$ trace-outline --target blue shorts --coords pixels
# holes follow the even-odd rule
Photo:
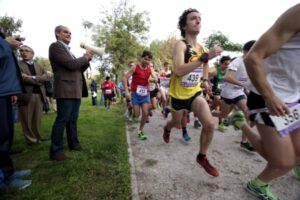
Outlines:
[[[140,105],[148,103],[150,103],[150,94],[143,96],[137,95],[137,93],[135,92],[131,92],[131,101],[133,106],[136,105]]]

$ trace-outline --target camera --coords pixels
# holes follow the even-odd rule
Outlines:
[[[25,41],[25,38],[23,37],[18,36],[14,38],[16,39],[15,40],[19,41],[20,42]]]

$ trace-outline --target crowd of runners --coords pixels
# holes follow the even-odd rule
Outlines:
[[[234,58],[222,54],[222,48],[218,46],[208,49],[198,43],[197,38],[201,28],[201,14],[195,9],[185,10],[180,17],[178,24],[182,38],[175,43],[172,51],[173,63],[165,62],[162,68],[152,65],[153,54],[146,50],[141,54],[140,62],[135,64],[131,60],[128,64],[129,69],[124,75],[122,79],[127,108],[126,115],[129,120],[140,125],[136,136],[141,140],[147,140],[147,134],[144,130],[145,125],[151,122],[152,111],[157,109],[167,121],[162,131],[162,140],[167,144],[172,142],[172,128],[182,129],[182,138],[187,142],[191,139],[187,130],[187,126],[192,116],[194,128],[200,128],[199,152],[197,153],[196,160],[209,175],[216,177],[220,175],[217,168],[209,162],[208,150],[212,141],[216,124],[214,117],[218,117],[218,130],[226,133],[228,125],[233,125],[235,129],[240,129],[242,133],[240,147],[250,152],[259,153],[268,163],[259,175],[246,184],[246,189],[252,194],[261,199],[270,200],[278,199],[269,188],[269,182],[293,170],[296,177],[300,179],[300,109],[299,104],[300,94],[299,89],[300,83],[299,79],[300,71],[299,67],[300,43],[300,25],[291,23],[296,19],[300,19],[300,5],[296,5],[284,13],[267,32],[262,35],[257,41],[251,40],[244,44],[242,56]],[[208,62],[215,57],[219,58],[214,71],[211,71]]]

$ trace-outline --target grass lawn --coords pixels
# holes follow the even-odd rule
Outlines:
[[[125,121],[123,116],[124,110],[123,105],[114,105],[110,111],[106,111],[103,106],[92,107],[90,98],[84,98],[82,100],[78,123],[78,133],[80,142],[84,150],[80,152],[72,152],[68,150],[66,142],[66,137],[64,138],[65,146],[64,144],[65,153],[73,159],[63,162],[49,161],[49,154],[50,140],[34,146],[29,146],[25,144],[25,140],[22,134],[20,123],[16,124],[15,136],[13,147],[14,150],[22,150],[22,153],[18,154],[12,156],[16,169],[32,169],[33,173],[27,179],[32,179],[33,183],[29,188],[22,190],[4,190],[0,192],[0,199],[17,200],[49,200],[69,200],[120,199],[131,199],[130,166],[128,162],[128,157],[125,127]],[[55,117],[54,113],[44,114],[42,120],[41,135],[50,137],[52,127]]]

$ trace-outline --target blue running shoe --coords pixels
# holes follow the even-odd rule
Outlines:
[[[21,189],[19,190],[24,189],[28,187],[32,184],[32,181],[30,180],[26,180],[15,178],[13,178],[9,180],[7,184],[7,186],[8,188]]]
[[[191,138],[188,134],[187,132],[184,132],[182,136],[185,141],[187,142],[191,140]]]

